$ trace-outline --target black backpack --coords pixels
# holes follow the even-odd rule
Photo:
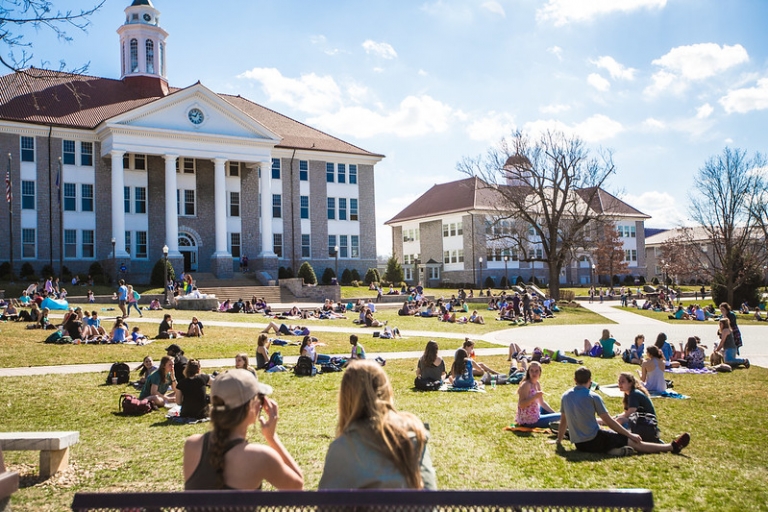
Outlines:
[[[297,376],[314,376],[316,373],[316,368],[313,362],[309,357],[305,356],[300,356],[297,361],[296,365],[294,367],[294,374]]]
[[[112,378],[117,378],[117,384],[124,384],[130,382],[130,369],[128,365],[121,362],[117,362],[112,365],[106,378],[106,384],[111,385],[113,382]]]

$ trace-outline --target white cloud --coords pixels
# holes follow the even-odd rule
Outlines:
[[[523,127],[523,131],[531,133],[534,137],[549,130],[550,131],[559,131],[571,136],[577,136],[588,142],[595,142],[611,138],[624,131],[624,127],[618,122],[613,120],[602,114],[596,114],[580,123],[570,126],[558,120],[539,120],[527,123]]]
[[[552,104],[544,106],[539,108],[540,112],[548,114],[555,114],[569,110],[572,108],[568,105],[560,104]]]
[[[351,135],[361,138],[365,138],[385,134],[390,134],[405,137],[418,136],[446,131],[455,117],[455,112],[451,107],[426,95],[420,96],[408,96],[402,101],[396,110],[389,112],[379,112],[361,106],[343,107],[334,112],[326,112],[306,120],[308,124],[329,130],[336,134]]]
[[[708,117],[713,113],[714,109],[709,103],[706,103],[697,108],[696,118],[700,119],[704,119]]]
[[[665,55],[652,61],[653,65],[660,66],[660,70],[653,74],[652,79],[653,83],[645,89],[645,93],[652,96],[669,89],[677,93],[684,91],[690,82],[709,78],[749,60],[749,56],[743,46],[737,44],[732,46],[724,45],[722,47],[715,43],[700,43],[695,45],[681,46],[672,49]]]
[[[563,49],[558,46],[554,46],[547,49],[547,51],[557,57],[559,61],[562,61],[562,53]]]
[[[496,0],[490,0],[482,3],[482,7],[491,12],[499,15],[505,19],[506,15],[504,8]]]
[[[418,74],[420,76],[428,76],[428,74],[425,70],[421,69],[419,69]]]
[[[391,45],[385,42],[376,42],[372,40],[367,40],[361,43],[367,54],[373,54],[384,59],[391,60],[397,58],[397,53]]]
[[[347,87],[347,92],[351,100],[356,103],[361,103],[368,99],[369,95],[369,91],[367,87],[357,84],[352,84]]]
[[[323,46],[327,46],[327,38],[323,35],[318,35],[314,36],[310,36],[310,42],[314,45]],[[326,48],[322,50],[324,54],[331,55],[336,55],[342,51],[337,48]]]
[[[263,90],[271,101],[283,103],[291,107],[307,113],[316,114],[339,108],[342,104],[342,93],[332,76],[319,76],[313,73],[302,75],[300,79],[294,79],[282,76],[279,70],[272,68],[254,68],[239,75],[238,78],[246,78],[260,82]]]
[[[633,80],[637,69],[625,67],[610,56],[601,56],[597,60],[593,60],[590,62],[600,68],[606,69],[614,80],[618,79],[629,80]]]
[[[373,71],[377,73],[382,73],[384,72],[384,68],[377,66],[375,67],[373,67],[372,70]]]
[[[318,35],[316,36],[312,36],[311,35],[310,40],[312,44],[324,44],[328,41],[324,35]]]
[[[720,98],[719,102],[723,107],[727,113],[746,113],[753,110],[763,110],[768,108],[768,78],[762,78],[757,82],[757,86],[748,88],[737,89],[729,91],[726,95]]]
[[[666,127],[665,123],[661,121],[654,118],[647,118],[642,122],[642,127],[648,131],[657,131],[665,129]]]
[[[600,75],[595,73],[591,73],[587,78],[587,82],[596,89],[600,91],[604,92],[610,89],[610,82],[604,78]]]
[[[652,218],[644,222],[646,227],[659,228],[671,228],[689,224],[686,214],[678,208],[683,204],[670,194],[666,192],[652,191],[648,191],[639,195],[629,194],[622,195],[621,199],[642,212],[651,216]]]
[[[568,23],[588,21],[598,16],[614,12],[628,12],[643,8],[654,9],[660,9],[665,7],[668,0],[549,0],[547,4],[537,11],[536,17],[539,22],[552,20],[557,27]]]
[[[508,114],[489,111],[485,117],[475,120],[467,127],[466,131],[471,140],[488,142],[492,144],[498,142],[501,138],[510,134],[515,128],[514,117]]]
[[[724,143],[727,145],[730,145],[734,143],[734,141],[731,137],[724,139]]]

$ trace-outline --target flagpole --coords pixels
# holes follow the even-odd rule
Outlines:
[[[8,166],[6,180],[7,178],[7,199],[9,211],[9,242],[10,254],[11,276],[14,276],[14,247],[13,224],[12,192],[11,174],[12,160],[12,156],[10,152],[8,154]]]

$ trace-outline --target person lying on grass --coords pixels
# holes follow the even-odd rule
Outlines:
[[[601,397],[590,389],[592,381],[591,370],[582,366],[575,371],[574,379],[575,387],[565,392],[561,400],[561,416],[556,443],[560,450],[567,430],[571,442],[578,451],[594,453],[605,453],[616,456],[632,455],[636,452],[647,453],[671,452],[678,454],[690,443],[690,434],[684,433],[671,443],[665,444],[644,442],[640,435],[630,432],[621,425],[609,414]],[[600,418],[612,431],[602,430],[598,424],[596,417]]]
[[[487,373],[490,375],[500,375],[500,372],[494,370],[482,362],[476,361],[475,349],[475,342],[466,337],[462,347],[467,354],[472,366],[473,375],[480,377]]]

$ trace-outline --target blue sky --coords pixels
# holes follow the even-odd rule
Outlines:
[[[768,116],[768,0],[446,0],[426,1],[380,0],[311,2],[293,0],[249,1],[152,0],[161,13],[161,24],[168,32],[168,75],[171,85],[185,87],[199,80],[215,92],[239,94],[386,157],[376,168],[376,202],[378,253],[391,254],[391,232],[383,223],[435,184],[463,178],[455,166],[463,157],[480,155],[514,129],[533,131],[557,128],[584,138],[593,148],[612,149],[617,171],[607,188],[652,217],[647,227],[673,227],[687,222],[687,199],[698,169],[727,145],[765,153]],[[40,33],[36,35],[35,65],[44,59],[57,64],[63,58],[70,67],[90,61],[89,74],[119,78],[118,28],[129,0],[111,0],[94,18],[87,34],[72,32],[75,42],[62,45]],[[86,6],[86,0],[68,0],[67,6]]]

